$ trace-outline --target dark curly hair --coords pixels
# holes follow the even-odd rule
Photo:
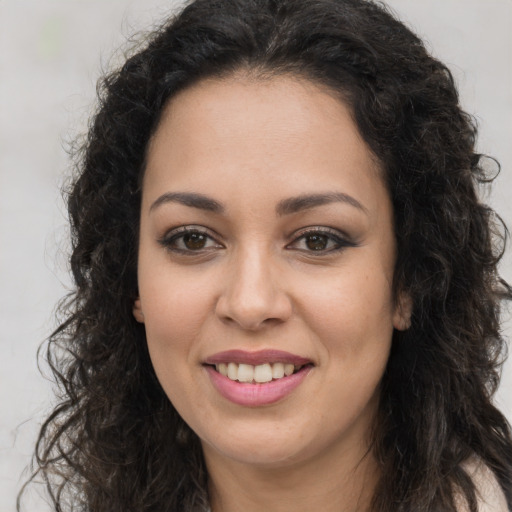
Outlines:
[[[479,201],[478,187],[489,180],[475,147],[476,126],[461,108],[452,76],[444,65],[429,55],[421,41],[381,4],[367,0],[195,0],[146,39],[145,44],[99,84],[99,106],[78,156],[77,174],[68,194],[73,249],[70,263],[77,289],[63,302],[64,321],[49,339],[47,359],[62,388],[60,401],[42,427],[36,448],[36,474],[43,477],[57,512],[70,509],[94,512],[164,511],[186,512],[207,507],[206,473],[198,438],[181,419],[158,383],[147,352],[144,328],[133,319],[132,307],[137,295],[137,254],[141,188],[147,146],[167,101],[181,90],[207,77],[229,76],[241,70],[249,70],[257,76],[296,75],[336,91],[350,107],[361,135],[382,166],[393,205],[398,253],[395,271],[394,293],[408,292],[414,303],[410,329],[394,333],[391,354],[383,380],[378,421],[371,446],[382,472],[371,509],[380,512],[455,512],[454,493],[463,493],[472,512],[477,512],[476,487],[462,463],[471,458],[480,459],[494,474],[512,508],[512,441],[509,423],[492,404],[506,347],[500,333],[500,302],[512,297],[511,288],[499,278],[496,267],[504,249],[506,229],[491,208]]]

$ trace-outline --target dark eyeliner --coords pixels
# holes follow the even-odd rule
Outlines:
[[[345,249],[348,247],[356,247],[358,244],[350,239],[348,236],[341,234],[338,230],[331,228],[322,228],[313,227],[309,228],[305,228],[297,233],[295,237],[291,243],[287,245],[287,248],[308,236],[317,235],[326,236],[337,245],[333,248],[315,251],[316,250],[298,249],[302,252],[318,256],[328,255]]]
[[[201,227],[192,225],[190,226],[181,226],[167,232],[161,237],[157,239],[157,242],[165,249],[170,252],[193,256],[203,254],[207,251],[213,249],[212,247],[202,248],[196,250],[176,247],[174,244],[188,234],[197,234],[203,236],[219,245],[219,243],[208,231]]]

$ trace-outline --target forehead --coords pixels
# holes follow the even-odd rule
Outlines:
[[[282,143],[286,140],[299,139],[305,135],[310,137],[313,132],[321,133],[324,138],[329,129],[334,137],[340,131],[351,134],[354,140],[360,138],[356,125],[352,121],[352,111],[340,94],[331,89],[295,75],[286,74],[269,77],[261,77],[240,73],[229,77],[202,80],[180,92],[169,100],[163,111],[157,132],[151,141],[150,150],[159,134],[176,137],[180,135],[189,136],[197,135],[196,144],[200,140],[205,143],[216,138],[257,139],[262,133],[262,127],[268,135],[267,141],[274,137],[276,143]],[[187,132],[186,127],[194,127],[194,132]]]
[[[202,81],[176,95],[167,104],[158,127],[149,145],[144,188],[146,196],[156,187],[187,189],[209,193],[212,187],[218,190],[222,184],[228,197],[234,193],[250,194],[256,181],[261,185],[266,183],[269,193],[287,185],[290,194],[323,192],[338,185],[350,190],[357,181],[361,185],[358,193],[363,196],[377,185],[382,187],[382,173],[378,162],[360,135],[348,105],[331,90],[301,78],[287,75],[264,79],[237,77]]]

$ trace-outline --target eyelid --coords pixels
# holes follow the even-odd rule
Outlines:
[[[324,233],[333,235],[333,236],[348,240],[351,238],[348,234],[338,228],[334,228],[330,226],[314,225],[303,227],[293,232],[290,238],[304,235],[310,233]]]
[[[293,238],[291,242],[287,244],[286,248],[289,249],[292,245],[308,235],[320,234],[325,235],[337,243],[337,247],[316,252],[312,250],[299,249],[299,250],[319,256],[324,255],[342,250],[348,247],[354,247],[358,245],[352,238],[345,233],[337,229],[325,226],[307,226],[309,227],[302,228],[291,235]]]
[[[318,256],[326,255],[330,253],[334,253],[349,247],[354,247],[358,245],[352,238],[342,231],[338,229],[326,226],[307,226],[296,231],[288,237],[293,239],[286,245],[285,249],[292,250],[292,249]],[[212,250],[226,247],[218,240],[220,237],[215,232],[201,225],[183,225],[167,230],[164,235],[156,240],[167,250],[176,253],[180,253],[190,255],[199,255]],[[205,236],[216,244],[216,247],[209,247],[201,248],[196,250],[176,247],[171,246],[173,242],[190,233],[197,233]],[[330,240],[336,244],[336,247],[317,251],[310,249],[300,249],[292,246],[308,235],[322,235],[327,236]]]
[[[187,234],[196,233],[203,235],[214,241],[220,249],[225,247],[218,239],[218,235],[211,230],[201,225],[185,225],[170,229],[162,236],[157,239],[158,243],[168,250],[174,252],[190,254],[199,254],[205,251],[211,250],[212,248],[199,249],[195,251],[191,249],[182,249],[174,247],[171,247],[171,243]]]

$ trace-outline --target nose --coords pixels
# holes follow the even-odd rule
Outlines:
[[[227,278],[222,292],[216,304],[216,314],[222,321],[234,324],[245,330],[256,331],[270,325],[282,323],[289,319],[292,313],[292,302],[285,289],[284,279],[270,256],[254,250],[239,255],[230,264]]]

